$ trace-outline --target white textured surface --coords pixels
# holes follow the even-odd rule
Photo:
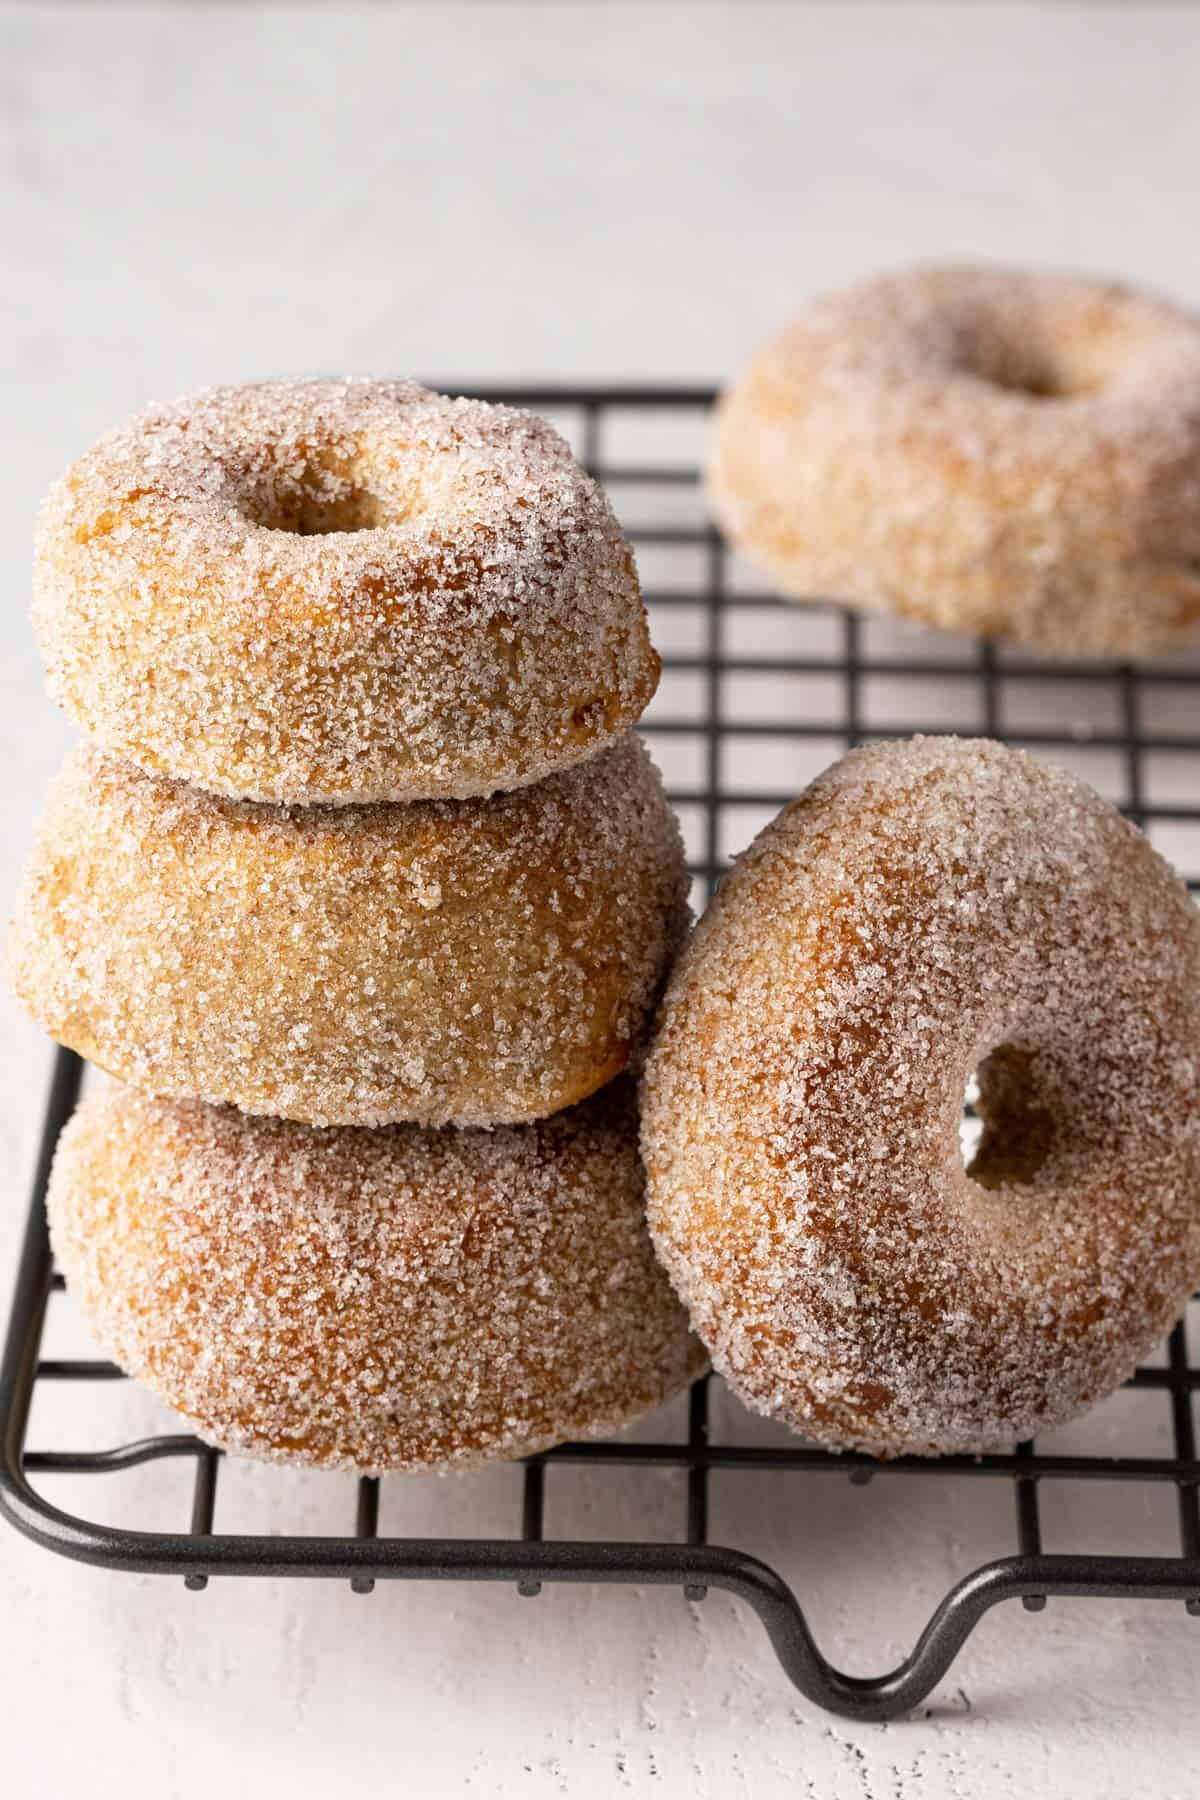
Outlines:
[[[1200,12],[1187,7],[893,5],[853,6],[9,6],[0,14],[3,452],[0,558],[8,602],[0,629],[0,880],[11,893],[38,795],[68,736],[45,700],[24,619],[31,515],[41,490],[75,449],[141,403],[210,380],[345,369],[478,375],[718,375],[804,293],[911,256],[976,254],[1128,274],[1200,303],[1194,212]],[[559,1794],[818,1795],[824,1800],[915,1800],[919,1796],[1194,1794],[1199,1628],[1179,1607],[1055,1602],[1040,1618],[1006,1607],[985,1621],[927,1717],[884,1728],[830,1722],[790,1693],[752,1616],[719,1596],[692,1610],[670,1592],[563,1590],[523,1603],[506,1589],[393,1587],[359,1600],[339,1585],[217,1584],[200,1597],[171,1582],[109,1577],[47,1557],[7,1534],[0,1538],[0,1661],[5,1771],[14,1796],[189,1800],[210,1792]],[[991,1484],[779,1482],[730,1474],[714,1481],[714,1535],[772,1556],[799,1588],[821,1642],[853,1669],[900,1655],[952,1575],[1012,1545],[1009,1493]],[[40,1106],[44,1047],[2,1001],[0,1278],[7,1285]],[[1173,1494],[1046,1488],[1046,1540],[1171,1550]],[[670,1475],[626,1474],[610,1507],[572,1471],[550,1488],[553,1533],[649,1535],[678,1529],[683,1505]],[[514,1524],[518,1476],[504,1469],[458,1482],[391,1484],[383,1528],[482,1533]],[[351,1499],[342,1483],[226,1469],[220,1526],[344,1528]],[[34,1428],[99,1445],[155,1426],[154,1402],[117,1388],[51,1395]],[[1165,1400],[1120,1396],[1065,1438],[1162,1454],[1168,1444]],[[65,1505],[169,1508],[168,1528],[186,1518],[185,1470],[161,1465],[111,1487],[58,1483]],[[799,694],[782,684],[743,702],[776,713]],[[773,761],[796,786],[813,770]],[[1100,752],[1080,773],[1111,777]],[[894,695],[867,694],[884,718]]]

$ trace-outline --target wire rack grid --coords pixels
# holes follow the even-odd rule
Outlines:
[[[748,1443],[741,1432],[710,1430],[710,1379],[693,1386],[679,1442],[624,1438],[565,1445],[523,1463],[519,1515],[509,1536],[452,1538],[381,1535],[379,1481],[358,1479],[343,1535],[234,1535],[217,1527],[221,1454],[180,1430],[88,1451],[26,1442],[34,1394],[54,1385],[119,1381],[121,1371],[95,1358],[44,1355],[46,1316],[63,1284],[52,1263],[43,1202],[55,1141],[77,1100],[84,1067],[70,1051],[57,1051],[0,1376],[0,1512],[44,1548],[108,1569],[177,1575],[197,1591],[218,1575],[340,1578],[365,1595],[382,1579],[506,1581],[531,1598],[547,1583],[641,1583],[677,1587],[694,1603],[714,1588],[729,1591],[756,1611],[788,1676],[810,1701],[851,1718],[886,1720],[916,1707],[940,1681],[979,1620],[999,1601],[1016,1598],[1032,1613],[1053,1596],[1167,1599],[1200,1616],[1200,1506],[1192,1394],[1200,1385],[1182,1321],[1159,1359],[1135,1373],[1130,1390],[1168,1402],[1171,1429],[1165,1454],[1098,1454],[1021,1444],[1013,1454],[874,1462],[860,1455],[831,1456],[794,1438]],[[816,771],[854,743],[921,730],[984,732],[1071,764],[1124,808],[1200,888],[1200,806],[1195,797],[1200,658],[1124,666],[1101,662],[1051,662],[814,603],[800,607],[779,600],[739,566],[705,515],[696,460],[713,394],[706,389],[528,387],[471,391],[546,412],[572,436],[580,456],[608,487],[638,555],[665,680],[642,727],[662,765],[689,844],[696,902],[701,905],[733,853]],[[883,1675],[848,1675],[820,1651],[793,1588],[766,1559],[709,1540],[710,1478],[740,1471],[796,1478],[996,1482],[1011,1489],[1013,1551],[966,1570],[938,1600],[911,1650]],[[1132,1483],[1176,1493],[1178,1550],[1171,1554],[1043,1548],[1040,1497],[1044,1483]],[[622,1543],[546,1534],[547,1482],[574,1464],[600,1485],[618,1468],[674,1470],[680,1479],[678,1537]],[[168,1458],[193,1464],[190,1516],[176,1532],[100,1524],[60,1508],[42,1493],[44,1477],[115,1474]]]

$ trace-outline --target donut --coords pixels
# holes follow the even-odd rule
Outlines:
[[[44,1030],[109,1072],[156,1095],[210,1100],[314,1124],[491,1123],[533,1120],[582,1099],[623,1070],[635,1049],[686,921],[686,871],[678,828],[647,750],[632,734],[587,762],[535,786],[483,800],[344,808],[287,808],[222,799],[142,772],[87,745],[72,753],[48,796],[10,938],[10,971],[17,994]]]
[[[106,1352],[184,1415],[206,1441],[248,1457],[373,1473],[464,1466],[532,1453],[566,1439],[609,1432],[663,1401],[702,1371],[705,1358],[653,1254],[645,1228],[634,1097],[628,1081],[546,1122],[497,1130],[314,1128],[190,1102],[164,1101],[115,1085],[83,1103],[59,1140],[48,1197],[54,1250],[72,1293]]]
[[[748,1404],[822,1444],[887,1457],[1002,1448],[1062,1422],[1124,1381],[1181,1310],[1200,1275],[1200,918],[1181,882],[1137,831],[1080,781],[994,742],[922,738],[857,750],[832,767],[770,824],[725,879],[671,980],[645,1077],[643,1132],[650,1226],[659,1252],[718,1368]],[[976,1070],[984,1134],[968,1169],[959,1146],[964,1090]]]
[[[1120,284],[994,268],[935,267],[884,276],[821,299],[761,348],[723,398],[716,420],[707,485],[723,530],[789,594],[885,608],[937,627],[1012,639],[1050,652],[1123,656],[1165,649],[1186,638],[1200,620],[1200,316]]]
[[[142,767],[230,797],[305,804],[472,797],[525,785],[589,756],[633,725],[659,680],[632,558],[605,498],[547,422],[511,408],[440,396],[404,381],[328,380],[218,388],[144,413],[87,451],[53,488],[42,511],[36,546],[34,618],[54,698],[100,745]]]

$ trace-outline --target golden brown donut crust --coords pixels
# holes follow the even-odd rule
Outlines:
[[[702,1371],[704,1356],[654,1257],[644,1223],[633,1095],[624,1081],[582,1107],[539,1124],[495,1130],[317,1130],[192,1103],[161,1101],[115,1086],[85,1101],[60,1138],[48,1198],[54,1247],[70,1289],[108,1354],[184,1414],[206,1440],[246,1456],[367,1472],[459,1467],[538,1451],[564,1439],[608,1432],[663,1401]]]
[[[213,390],[144,413],[81,456],[49,494],[39,522],[33,616],[55,699],[96,742],[140,766],[231,797],[305,804],[470,796],[526,785],[590,755],[637,722],[659,680],[632,557],[604,496],[547,422],[513,409],[435,395],[407,381],[268,382]]]
[[[1134,828],[1081,782],[996,743],[922,739],[858,750],[834,766],[765,830],[723,883],[672,977],[644,1082],[643,1139],[650,1225],[659,1251],[716,1365],[751,1405],[825,1444],[880,1454],[970,1452],[1011,1443],[1057,1425],[1125,1379],[1182,1308],[1200,1275],[1200,917],[1179,880]],[[965,1082],[979,1068],[986,1132],[968,1174],[958,1138]]]
[[[72,754],[48,795],[10,941],[10,969],[17,993],[44,1029],[103,1068],[154,1094],[199,1098],[317,1124],[376,1124],[398,1119],[483,1124],[539,1118],[587,1096],[627,1064],[686,923],[686,870],[678,828],[647,750],[632,734],[592,760],[533,787],[485,800],[355,808],[281,808],[229,801],[144,774],[85,745]]]
[[[725,532],[789,594],[885,608],[946,629],[1012,638],[1052,652],[1128,655],[1165,648],[1190,635],[1200,620],[1200,317],[1120,284],[995,268],[936,267],[880,277],[815,302],[757,353],[723,398],[716,420],[709,479],[711,501]]]

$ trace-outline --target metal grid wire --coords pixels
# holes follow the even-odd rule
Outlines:
[[[831,1456],[796,1439],[764,1445],[719,1441],[709,1433],[709,1380],[692,1387],[684,1442],[606,1441],[564,1445],[523,1464],[520,1519],[511,1536],[478,1540],[379,1536],[380,1482],[358,1480],[347,1536],[231,1536],[216,1528],[220,1454],[180,1431],[96,1451],[26,1445],[26,1428],[37,1385],[119,1380],[111,1364],[41,1355],[47,1309],[62,1280],[53,1270],[42,1206],[52,1147],[77,1098],[83,1065],[58,1051],[0,1381],[0,1511],[44,1547],[108,1568],[181,1575],[196,1590],[218,1574],[341,1577],[365,1595],[383,1578],[501,1580],[534,1597],[548,1581],[675,1585],[697,1603],[712,1586],[732,1592],[757,1610],[786,1672],[811,1701],[851,1717],[886,1719],[914,1707],[943,1676],[975,1624],[999,1600],[1018,1597],[1034,1612],[1052,1595],[1175,1599],[1200,1616],[1200,1483],[1191,1404],[1200,1369],[1190,1362],[1184,1323],[1172,1333],[1163,1365],[1140,1368],[1129,1386],[1169,1396],[1172,1455],[1070,1455],[1023,1444],[1012,1454],[876,1463],[861,1455]],[[1200,660],[1151,664],[1053,663],[857,616],[825,603],[796,608],[748,581],[703,513],[696,457],[672,454],[673,442],[701,443],[711,395],[707,390],[525,388],[476,392],[549,412],[572,435],[582,458],[607,485],[638,553],[656,639],[664,649],[664,686],[644,725],[684,824],[700,904],[734,851],[821,765],[854,743],[919,730],[969,729],[999,736],[1079,767],[1158,842],[1200,890],[1200,807],[1194,790],[1200,755]],[[970,1571],[942,1597],[911,1653],[886,1675],[863,1677],[841,1673],[819,1651],[792,1589],[764,1560],[709,1542],[709,1483],[714,1470],[806,1475],[999,1481],[1012,1487],[1014,1552]],[[1178,1555],[1043,1553],[1038,1490],[1048,1481],[1168,1484],[1177,1493]],[[545,1537],[546,1483],[565,1465],[586,1465],[595,1484],[614,1468],[665,1467],[681,1476],[679,1539],[635,1544]],[[190,1519],[173,1533],[105,1527],[59,1510],[34,1485],[40,1475],[112,1473],[168,1457],[194,1463]]]

